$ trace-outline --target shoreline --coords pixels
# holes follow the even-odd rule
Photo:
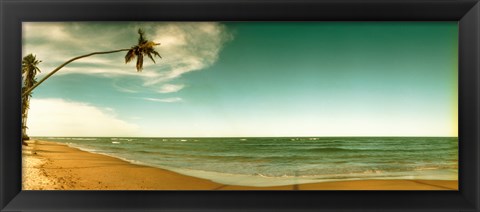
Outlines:
[[[39,140],[29,140],[27,146],[23,146],[22,155],[22,176],[22,190],[458,190],[458,180],[364,180],[336,181],[278,186],[262,187],[227,185],[200,178],[188,176],[164,169],[131,163],[121,159],[101,154],[84,151],[61,143]]]

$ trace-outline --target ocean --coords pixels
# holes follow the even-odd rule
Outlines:
[[[207,179],[224,184],[250,186],[272,186],[319,182],[366,179],[418,179],[441,180],[458,180],[458,137],[278,137],[270,138],[262,137],[254,138],[250,137],[242,138],[132,138],[110,137],[36,137],[35,139],[64,143],[82,150],[116,157],[132,163],[162,168],[186,175]]]

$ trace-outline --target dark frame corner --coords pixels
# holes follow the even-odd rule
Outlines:
[[[339,0],[335,1],[309,0],[256,0],[231,0],[227,1],[215,0],[181,0],[177,1],[163,0],[118,1],[108,0],[97,1],[87,0],[0,0],[0,48],[0,211],[66,211],[70,210],[85,211],[113,210],[136,211],[146,210],[171,211],[175,210],[250,211],[282,210],[291,211],[308,210],[325,211],[329,210],[356,211],[460,211],[469,212],[480,211],[480,152],[479,137],[480,33],[480,3],[476,0],[382,0]],[[21,21],[153,21],[155,20],[176,21],[354,21],[459,21],[459,157],[460,164],[459,175],[460,191],[315,191],[309,192],[287,191],[283,192],[263,191],[259,192],[245,191],[210,192],[206,191],[82,191],[21,191],[20,120],[20,74],[15,70],[20,70],[21,50]]]

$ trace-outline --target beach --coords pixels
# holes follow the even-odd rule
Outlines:
[[[228,185],[218,183],[208,180],[179,174],[168,170],[152,167],[133,164],[117,158],[88,152],[59,143],[36,140],[29,140],[27,146],[23,146],[23,190],[30,190],[458,190],[458,181],[454,180],[360,180],[314,183],[280,186],[263,187]]]

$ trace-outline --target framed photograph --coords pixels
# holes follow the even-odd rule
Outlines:
[[[479,211],[479,96],[480,6],[478,1],[446,1],[225,1],[138,1],[1,1],[1,40],[1,149],[1,211],[97,211],[101,210],[152,211],[204,210],[221,211],[309,210],[322,211],[376,211],[380,210],[399,211]]]

